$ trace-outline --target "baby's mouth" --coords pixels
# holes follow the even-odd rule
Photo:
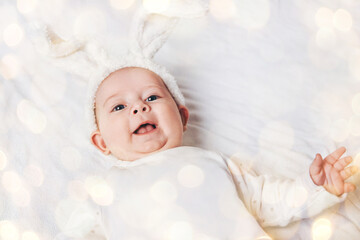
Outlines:
[[[134,134],[145,134],[151,132],[155,129],[156,129],[156,125],[155,124],[145,123],[146,124],[141,124],[134,132]]]

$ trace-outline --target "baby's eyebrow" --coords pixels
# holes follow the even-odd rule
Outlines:
[[[104,108],[106,104],[110,99],[111,99],[117,96],[119,94],[117,93],[114,94],[110,96],[110,97],[106,99],[103,105]]]

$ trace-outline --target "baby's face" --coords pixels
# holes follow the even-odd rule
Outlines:
[[[97,131],[93,132],[91,139],[94,145],[105,154],[112,154],[119,159],[127,161],[132,161],[150,154],[156,152],[176,147],[181,146],[183,133],[185,129],[188,118],[188,111],[185,106],[177,106],[174,100],[160,77],[151,71],[141,68],[126,68],[115,71],[111,74],[102,82],[97,91],[96,96],[96,115],[98,127]]]

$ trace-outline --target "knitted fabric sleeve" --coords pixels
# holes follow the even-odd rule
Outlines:
[[[238,193],[245,205],[263,227],[270,226],[285,226],[294,221],[315,216],[327,208],[341,202],[346,198],[347,194],[338,197],[329,193],[321,186],[316,186],[312,181],[308,172],[299,176],[295,179],[286,179],[268,175],[262,175],[258,176],[242,167],[237,165],[231,160],[227,158],[226,162],[229,168],[237,188]]]

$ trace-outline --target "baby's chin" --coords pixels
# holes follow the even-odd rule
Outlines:
[[[133,151],[129,151],[123,152],[120,154],[116,154],[112,153],[113,156],[120,160],[127,161],[135,161],[139,159],[153,154],[159,152],[181,146],[181,141],[179,142],[173,143],[169,142],[164,144],[160,144],[156,143],[152,144],[147,144],[147,145]]]

